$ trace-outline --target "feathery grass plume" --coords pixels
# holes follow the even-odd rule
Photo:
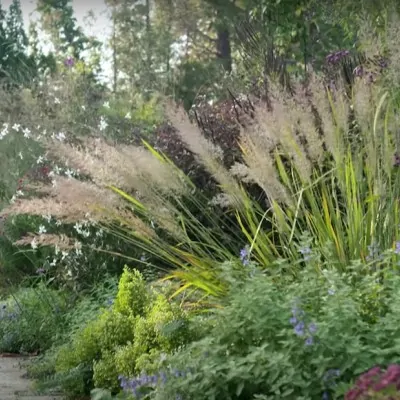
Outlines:
[[[399,40],[400,34],[400,17],[398,13],[394,12],[389,14],[386,40],[387,52],[390,58],[390,67],[387,72],[387,80],[391,88],[396,88],[400,87],[400,44]]]
[[[38,247],[43,246],[48,246],[55,247],[61,250],[69,250],[81,247],[81,244],[78,244],[75,239],[69,237],[63,234],[59,235],[53,234],[35,234],[31,233],[14,242],[14,244],[18,246],[21,245],[31,245],[33,241]]]
[[[83,174],[91,176],[93,181],[100,186],[106,186],[112,183],[128,191],[133,189],[134,178],[137,171],[132,159],[123,158],[114,147],[109,145],[103,139],[92,139],[86,138],[80,146],[65,142],[61,142],[56,140],[47,140],[45,144],[50,155],[78,170]]]
[[[241,129],[240,141],[240,145],[243,155],[243,159],[246,165],[237,163],[232,166],[230,170],[233,175],[236,176],[244,182],[253,182],[260,186],[266,194],[269,204],[272,204],[273,201],[282,202],[286,204],[290,204],[291,200],[285,188],[281,182],[274,164],[273,155],[273,146],[264,140],[262,132],[258,131],[258,136],[255,132],[256,126],[260,128],[259,124],[245,130]]]
[[[221,150],[204,137],[198,127],[191,123],[187,114],[182,107],[173,106],[171,103],[167,103],[165,109],[166,115],[177,130],[178,134],[191,151],[196,155],[199,162],[209,171],[219,184],[221,188],[229,198],[230,204],[237,208],[242,208],[246,201],[243,197],[243,192],[236,180],[223,165],[222,160]]]
[[[329,99],[329,92],[322,78],[316,74],[310,74],[308,82],[308,86],[312,105],[315,110],[315,116],[318,130],[319,127],[321,137],[328,152],[335,156],[340,153],[340,149],[338,148],[337,133],[337,125],[333,117],[331,103]]]
[[[122,203],[120,198],[110,191],[104,188],[100,188],[92,183],[80,181],[76,179],[57,176],[54,180],[54,185],[42,185],[37,187],[37,191],[42,197],[34,197],[27,199],[19,199],[1,211],[0,215],[16,215],[20,214],[43,215],[51,215],[67,223],[84,220],[89,211],[92,211],[92,218],[100,220],[104,218],[103,214],[96,211],[102,209],[117,209]]]

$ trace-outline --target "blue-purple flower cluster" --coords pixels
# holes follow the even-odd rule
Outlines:
[[[168,377],[167,373],[163,371],[152,375],[142,374],[141,376],[134,378],[127,378],[121,375],[117,378],[119,379],[121,388],[125,391],[133,395],[135,399],[139,399],[149,391],[154,390],[157,386],[161,386],[166,384]],[[171,375],[177,378],[185,377],[186,373],[184,371],[173,370]],[[183,400],[182,395],[177,395],[175,400]]]
[[[310,346],[314,344],[314,335],[317,330],[316,324],[312,322],[306,325],[305,318],[305,312],[296,305],[292,309],[292,317],[290,318],[290,322],[294,329],[294,333],[298,336],[305,337],[305,345]]]
[[[239,255],[240,260],[244,266],[245,266],[249,265],[250,261],[250,250],[248,246],[245,246],[240,252],[240,257]]]

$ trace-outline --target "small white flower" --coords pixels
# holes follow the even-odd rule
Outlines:
[[[56,187],[57,185],[57,183],[55,179],[54,179],[50,182],[52,183],[52,187]]]
[[[100,131],[103,131],[107,128],[108,124],[104,118],[105,117],[101,116],[99,126]]]
[[[15,123],[12,127],[12,129],[13,129],[18,132],[20,128],[20,124]]]
[[[56,97],[54,99],[54,103],[56,104],[60,104],[61,103],[59,99]]]
[[[30,138],[31,136],[31,132],[29,128],[25,128],[24,127],[23,132],[25,138]]]
[[[44,160],[43,156],[39,156],[36,162],[38,164],[44,163],[43,162]]]
[[[67,169],[65,172],[66,176],[71,179],[73,177],[74,173],[71,169]]]
[[[24,194],[21,190],[17,190],[16,195],[16,196],[20,197],[18,196],[23,196]]]
[[[109,109],[110,107],[110,105],[108,101],[106,101],[106,103],[105,101],[103,105],[104,107]]]
[[[38,229],[38,233],[41,234],[43,234],[47,232],[46,227],[44,225],[40,225]]]
[[[44,219],[49,223],[51,222],[52,216],[49,214],[45,215],[47,214],[43,215],[42,216],[43,220]]]
[[[12,204],[15,203],[16,199],[16,197],[14,194],[10,200],[11,205]]]
[[[83,105],[80,107],[84,110],[86,110],[86,109],[85,105]]]
[[[61,259],[62,261],[67,257],[69,253],[66,251],[62,251],[61,254],[62,255]]]
[[[54,168],[54,173],[58,175],[59,175],[62,170],[61,169],[61,168],[56,165]]]
[[[31,247],[33,250],[37,249],[38,245],[34,237],[33,240],[31,242]]]
[[[58,220],[57,220],[55,224],[57,225],[55,226],[61,226],[62,225],[62,221]]]
[[[129,111],[125,116],[126,119],[131,119],[131,114]]]
[[[50,264],[50,266],[56,266],[56,260],[54,257],[52,261]]]
[[[22,160],[23,160],[23,156],[21,150],[18,154],[19,158]]]
[[[66,138],[66,136],[64,132],[60,132],[56,135],[56,139],[60,141],[64,141]]]

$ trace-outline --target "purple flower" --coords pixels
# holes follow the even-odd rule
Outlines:
[[[310,346],[314,344],[314,340],[312,336],[308,337],[305,341],[305,345],[307,346]]]
[[[74,58],[70,56],[69,56],[64,60],[64,64],[66,67],[70,67],[74,66],[75,62]]]
[[[349,55],[351,53],[347,50],[338,50],[340,51],[333,52],[327,55],[326,58],[326,62],[329,64],[336,64],[343,59]]]
[[[240,259],[243,265],[246,266],[249,264],[250,260],[250,250],[248,246],[247,246],[241,250],[240,253]]]
[[[294,330],[295,334],[299,336],[303,336],[305,332],[304,330],[305,326],[304,322],[302,320],[295,325]]]
[[[315,333],[317,331],[317,327],[315,323],[311,323],[310,325],[309,323],[308,329],[310,333]]]
[[[36,270],[36,274],[40,275],[44,275],[46,271],[44,268],[39,268]]]
[[[335,290],[336,289],[331,288],[329,289],[328,290],[328,294],[332,296],[336,293]]]
[[[395,243],[395,248],[394,253],[396,254],[400,254],[400,241],[399,241]]]

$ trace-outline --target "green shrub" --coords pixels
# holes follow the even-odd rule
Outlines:
[[[1,320],[0,327],[0,351],[9,352],[30,352],[48,350],[62,329],[64,321],[64,315],[66,307],[66,299],[60,292],[50,289],[43,282],[34,288],[22,288],[6,299],[1,306],[0,315]]]
[[[79,310],[87,316],[87,323],[78,330],[77,324],[82,324],[85,320],[73,315],[66,318],[70,325],[71,340],[57,349],[48,363],[44,362],[35,372],[48,380],[47,387],[51,387],[51,381],[70,395],[77,395],[76,388],[80,388],[82,394],[87,394],[95,386],[117,393],[119,389],[118,375],[132,376],[143,371],[149,372],[156,370],[164,356],[189,341],[192,336],[188,317],[178,304],[169,301],[165,293],[169,291],[171,284],[161,285],[150,285],[145,282],[139,271],[126,269],[120,279],[118,290],[114,304],[100,312],[95,308],[90,316],[91,302],[87,299],[78,303]],[[74,376],[79,380],[73,392],[70,391]],[[85,371],[84,378],[75,373],[78,370]]]
[[[289,282],[283,286],[277,285],[271,278],[259,274],[243,283],[235,285],[226,307],[216,312],[214,326],[204,338],[189,345],[166,359],[164,371],[169,371],[165,385],[160,383],[153,395],[156,400],[173,399],[180,395],[184,399],[196,400],[209,399],[320,399],[324,393],[342,397],[349,384],[356,376],[374,365],[395,362],[400,355],[400,344],[398,340],[400,333],[400,278],[396,276],[387,277],[384,282],[379,283],[375,274],[356,280],[358,265],[342,274],[327,270],[317,275],[312,265],[304,271],[298,281]],[[365,302],[369,300],[372,294],[383,307],[375,308],[376,321],[372,323],[364,312]]]
[[[119,392],[119,386],[118,375],[116,374],[115,365],[114,353],[110,352],[104,352],[101,360],[94,361],[93,366],[93,376],[94,386],[100,388],[107,388],[115,392]]]
[[[190,340],[189,321],[178,305],[171,302],[162,294],[157,294],[154,298],[153,303],[148,306],[145,316],[138,317],[135,326],[135,336],[134,341],[118,349],[115,356],[116,369],[119,375],[129,377],[133,376],[144,371],[148,373],[152,372],[156,369],[163,354],[169,353],[186,343]]]
[[[125,315],[142,315],[149,300],[149,293],[142,275],[138,270],[131,270],[126,266],[120,279],[120,280],[114,308],[119,312]]]

